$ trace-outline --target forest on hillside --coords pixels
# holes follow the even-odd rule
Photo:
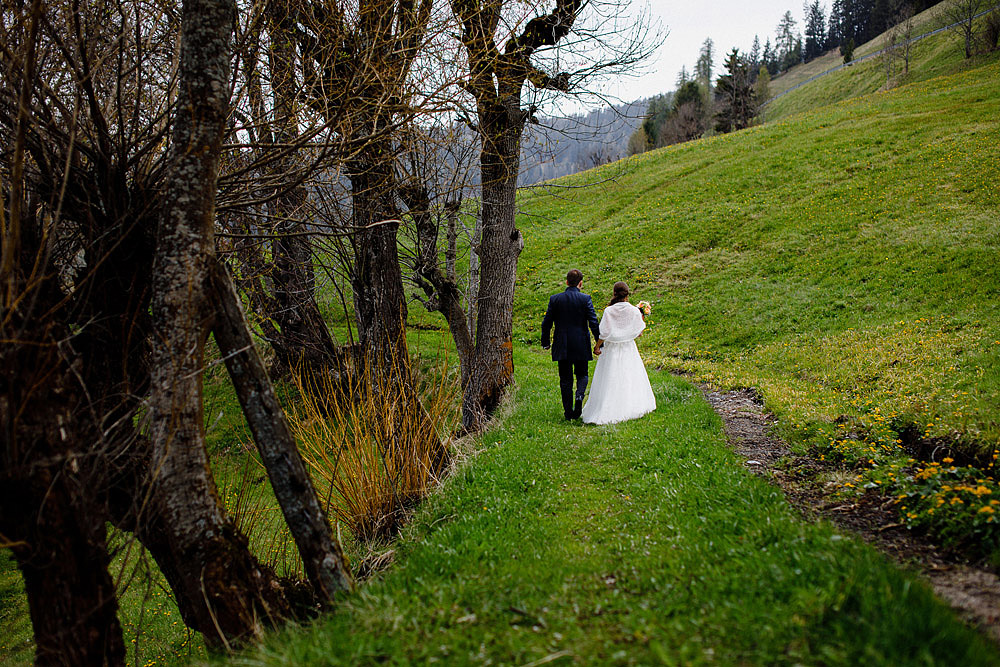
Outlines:
[[[818,0],[804,3],[801,22],[795,19],[791,10],[785,12],[775,27],[774,38],[754,36],[752,46],[742,52],[736,48],[727,53],[719,68],[715,44],[711,37],[705,39],[692,69],[683,66],[678,75],[676,90],[651,96],[642,125],[629,139],[629,154],[687,141],[710,134],[742,129],[754,123],[761,109],[772,99],[771,80],[831,52],[837,52],[845,65],[854,62],[856,49],[882,35],[883,42],[876,47],[886,70],[887,87],[897,69],[902,74],[908,73],[913,43],[928,32],[946,28],[956,35],[967,60],[978,52],[996,50],[1000,36],[1000,11],[988,0],[948,0],[944,2],[913,0],[835,0],[829,8]],[[934,16],[929,11],[919,27],[916,17],[932,7]]]

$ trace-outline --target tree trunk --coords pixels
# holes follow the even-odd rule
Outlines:
[[[479,248],[482,238],[482,210],[481,206],[476,215],[473,229],[470,239],[469,270],[469,284],[467,296],[467,318],[470,335],[474,341],[476,337],[476,324],[478,316],[481,269],[479,258]]]
[[[339,543],[332,539],[329,526],[282,410],[277,400],[261,359],[251,338],[239,297],[224,267],[217,265],[214,271],[214,295],[218,310],[214,332],[251,430],[287,523],[297,544],[306,572],[318,598],[328,604],[338,592],[352,589],[353,585],[346,559]]]
[[[229,45],[236,10],[232,0],[186,0],[183,7],[178,101],[173,140],[171,172],[166,184],[154,262],[151,310],[154,327],[149,411],[152,460],[151,501],[164,521],[174,561],[186,565],[179,595],[193,602],[193,618],[184,620],[203,633],[210,644],[225,645],[259,635],[261,623],[289,615],[288,603],[271,575],[263,570],[248,551],[246,541],[225,516],[209,467],[203,428],[202,379],[205,343],[210,313],[207,290],[210,267],[215,260],[213,232],[216,179],[224,125],[228,111],[229,71]]]
[[[311,241],[302,222],[306,193],[302,183],[291,187],[275,200],[273,213],[276,221],[272,246],[274,269],[272,275],[277,309],[275,315],[280,331],[280,343],[274,346],[283,370],[308,374],[326,371],[334,366],[337,355],[336,347],[323,319],[315,299],[315,281]],[[291,20],[288,8],[281,8],[281,16],[272,16],[270,22],[273,92],[275,97],[272,140],[279,151],[298,140],[295,92],[299,87],[294,74],[296,54],[287,23]],[[275,169],[278,173],[297,174],[294,152],[276,162]]]
[[[449,201],[445,203],[447,226],[446,239],[447,245],[445,254],[446,258],[445,265],[445,275],[447,279],[457,284],[457,255],[458,231],[459,217],[462,203],[460,197],[458,201]]]
[[[559,0],[551,13],[535,17],[526,23],[521,34],[512,35],[501,50],[495,40],[502,2],[495,5],[474,0],[451,1],[452,8],[462,25],[462,41],[468,57],[468,89],[475,96],[481,141],[480,166],[482,185],[482,238],[478,246],[482,281],[477,294],[478,313],[475,330],[476,347],[473,355],[472,374],[463,396],[463,428],[469,431],[481,430],[500,403],[513,375],[512,312],[517,262],[524,243],[515,223],[516,206],[515,197],[520,161],[520,142],[525,122],[532,111],[521,109],[521,90],[528,80],[537,88],[568,91],[570,78],[566,72],[551,76],[532,65],[530,56],[543,46],[553,46],[568,34],[582,5],[582,0]]]
[[[352,210],[354,261],[351,278],[360,346],[369,356],[367,363],[387,378],[392,386],[413,387],[405,336],[407,309],[397,248],[397,232],[399,224],[399,212],[393,200],[394,182],[391,163],[384,156],[391,155],[391,147],[366,146],[364,155],[351,166],[350,177],[352,188]],[[373,144],[377,139],[368,139]]]
[[[4,372],[0,402],[2,450],[0,462],[0,533],[10,544],[24,580],[36,645],[37,665],[124,665],[125,655],[114,583],[108,572],[109,559],[106,542],[105,519],[93,491],[101,484],[95,473],[102,460],[98,452],[87,452],[87,438],[77,430],[78,424],[87,422],[87,415],[81,413],[80,391],[72,368],[57,351],[56,338],[22,342],[20,351],[9,347],[0,356]]]
[[[470,377],[473,342],[458,286],[455,265],[457,253],[457,217],[460,204],[451,202],[445,204],[447,220],[447,242],[445,272],[441,271],[438,261],[437,239],[439,230],[431,213],[431,204],[429,192],[423,184],[415,185],[409,184],[400,187],[400,192],[414,221],[417,234],[417,253],[414,280],[424,291],[428,298],[424,305],[429,309],[441,312],[448,324],[460,360],[461,386],[464,390]]]
[[[114,583],[108,572],[109,559],[105,532],[105,515],[96,492],[103,481],[106,452],[99,447],[102,425],[93,418],[85,387],[81,387],[82,358],[73,350],[74,335],[63,319],[69,307],[59,285],[59,271],[52,261],[51,242],[42,225],[48,223],[38,202],[20,201],[25,189],[20,167],[15,166],[8,200],[0,203],[0,216],[13,216],[3,221],[18,232],[16,241],[5,234],[6,272],[0,310],[0,538],[11,549],[23,576],[35,638],[38,665],[123,665],[125,658]],[[15,149],[12,161],[16,164],[25,157]],[[18,122],[27,127],[30,122],[25,114]],[[30,98],[30,86],[26,84],[24,98]]]
[[[435,439],[434,474],[443,468],[447,461],[447,449],[437,438],[434,425],[421,404],[414,385],[405,332],[407,309],[397,246],[399,215],[394,199],[396,192],[391,159],[392,147],[387,141],[369,137],[367,145],[349,170],[352,187],[352,220],[355,230],[351,240],[354,247],[354,263],[351,276],[360,347],[365,357],[361,362],[370,383],[388,409],[388,419],[401,428],[408,423],[412,429],[417,423],[423,437]]]
[[[103,516],[93,501],[93,489],[68,468],[66,457],[57,464],[32,466],[32,473],[14,481],[7,479],[2,480],[0,531],[14,543],[12,550],[23,576],[36,645],[36,665],[124,665],[125,657],[122,630],[117,618],[118,607],[115,586],[108,572],[109,563]]]
[[[468,431],[478,431],[484,427],[486,419],[496,411],[513,376],[512,313],[517,263],[524,241],[515,223],[516,203],[516,182],[519,169],[520,141],[526,116],[519,106],[519,94],[504,98],[503,103],[479,110],[483,146],[481,160],[482,188],[482,237],[478,250],[483,281],[479,288],[476,342],[472,364],[474,370],[464,393],[463,404],[463,428]]]

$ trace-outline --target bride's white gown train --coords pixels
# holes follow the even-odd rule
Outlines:
[[[604,343],[596,364],[588,398],[581,415],[582,422],[596,424],[609,424],[635,419],[655,410],[656,404],[646,371],[634,340],[646,326],[638,308],[626,302],[620,302],[607,307],[603,313],[600,325],[601,337]]]

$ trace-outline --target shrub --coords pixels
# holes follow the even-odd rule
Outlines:
[[[454,396],[461,395],[443,367],[433,375],[438,381],[423,384],[420,402],[401,400],[397,390],[380,381],[367,381],[372,375],[361,369],[346,384],[330,376],[323,378],[310,377],[307,385],[301,377],[296,382],[302,399],[288,411],[289,422],[318,491],[327,502],[329,514],[348,526],[361,541],[390,537],[396,532],[408,509],[425,494],[430,484],[440,476],[447,461],[447,435],[458,422]]]
[[[902,523],[909,527],[932,535],[946,547],[961,550],[976,557],[1000,558],[1000,486],[996,474],[998,452],[994,452],[992,462],[986,469],[964,466],[954,466],[952,458],[944,458],[941,463],[936,462],[924,463],[911,460],[877,467],[859,476],[860,488],[850,483],[844,485],[859,491],[863,489],[878,489],[893,496],[893,501]]]

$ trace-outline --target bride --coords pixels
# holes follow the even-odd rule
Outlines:
[[[593,351],[598,358],[588,399],[580,417],[584,423],[601,424],[615,423],[635,419],[655,410],[655,400],[643,362],[639,355],[635,340],[646,326],[640,310],[628,301],[630,290],[625,282],[616,282],[613,289],[614,295],[608,307],[604,310],[600,324],[600,337]]]

